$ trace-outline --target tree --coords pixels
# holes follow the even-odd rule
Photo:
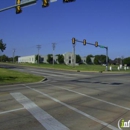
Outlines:
[[[47,61],[48,63],[52,63],[53,61],[52,54],[48,54],[47,57],[48,55]]]
[[[3,43],[2,38],[0,41],[0,50],[3,52],[6,48],[6,44]]]
[[[21,56],[16,56],[14,57],[15,63],[17,61],[18,63],[18,58]]]
[[[76,63],[81,63],[81,59],[80,55],[76,55]]]
[[[125,64],[127,64],[127,66],[130,66],[130,57],[128,57],[124,59],[123,62]]]
[[[91,61],[91,57],[92,57],[94,56],[90,54],[90,56],[89,54],[86,58],[86,62],[87,64],[91,64],[92,62]]]
[[[0,58],[0,62],[1,61],[5,62],[8,61],[8,56],[4,55],[3,54]]]
[[[115,64],[117,65],[121,64],[121,60],[123,59],[119,58],[115,58],[114,61]]]
[[[97,64],[106,64],[106,55],[96,55],[95,58],[94,63]],[[109,62],[109,56],[108,58],[108,64]]]
[[[36,55],[35,58],[35,60],[38,62],[36,63],[40,63],[41,59],[41,56],[39,54],[39,62],[38,61],[38,55]]]
[[[100,65],[99,59],[99,55],[96,55],[94,60],[94,64],[98,65],[99,63]]]
[[[64,62],[64,56],[60,54],[56,55],[58,56],[58,62],[61,64],[65,63]]]
[[[13,62],[13,57],[9,57],[8,60],[9,62]]]
[[[106,56],[104,55],[99,55],[99,63],[102,64],[106,64]]]

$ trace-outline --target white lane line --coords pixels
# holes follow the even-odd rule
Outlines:
[[[17,111],[25,109],[26,108],[19,108],[17,109],[10,110],[8,111],[0,112],[0,114],[4,114]]]
[[[47,75],[51,77],[53,76],[58,77],[71,78],[75,78],[73,77],[67,77],[67,75],[59,75],[53,74],[49,74],[42,72],[44,73],[32,71],[30,72],[41,74]]]
[[[83,96],[88,97],[95,100],[109,104],[114,106],[128,110],[130,110],[130,108],[118,105],[119,104],[115,104],[101,99],[90,96],[86,94],[81,93],[73,90],[61,87],[55,86],[61,89],[66,90],[70,92],[72,92]],[[49,85],[51,85],[50,83]],[[53,86],[53,85],[52,84],[52,86]]]
[[[54,101],[59,103],[68,108],[84,116],[90,119],[103,125],[106,127],[107,127],[113,130],[119,130],[119,129],[111,125],[96,118],[88,114],[86,114],[86,113],[79,110],[78,109],[71,106],[65,103],[64,103],[57,99],[52,97],[49,95],[36,89],[32,88],[28,86],[24,86],[26,87],[41,94],[49,98]]]
[[[58,73],[56,72],[52,72],[55,74],[51,74],[51,71],[45,71],[35,70],[37,71],[32,70],[29,72],[35,72],[43,74],[43,73],[49,75],[58,75],[56,74],[61,75],[67,76],[67,75],[72,76],[76,76],[80,77],[78,76],[83,77],[93,77],[91,75],[85,74],[87,75],[77,73],[77,74],[64,73],[60,72]],[[48,72],[49,72],[49,73],[48,74]]]
[[[130,108],[126,107],[113,103],[107,101],[97,98],[90,96],[86,94],[81,93],[73,90],[61,87],[57,86],[54,87],[56,87],[64,90],[68,90],[67,91],[75,93],[89,98],[102,102],[115,106],[123,109],[130,110]],[[55,85],[49,84],[46,85],[54,86]]]
[[[50,115],[42,109],[39,107],[33,102],[25,96],[23,94],[19,93],[11,93],[11,94],[18,102],[24,106],[24,108],[26,108],[39,122],[48,130],[69,130],[69,128],[68,128],[62,124],[57,120]]]

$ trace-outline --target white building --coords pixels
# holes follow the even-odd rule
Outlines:
[[[36,63],[35,59],[35,55],[30,55],[32,56],[27,56],[19,57],[18,59],[18,63]]]
[[[48,63],[47,60],[48,59],[47,55],[45,56],[41,56],[42,59],[40,60],[44,63]]]
[[[35,56],[36,55],[30,55],[32,56],[27,56],[19,57],[18,59],[18,63],[37,63]],[[64,63],[67,65],[72,65],[74,62],[74,57],[72,52],[68,52],[64,54],[63,53],[64,59]],[[48,56],[46,55],[44,56],[39,56],[41,57],[40,62],[43,63],[49,63],[47,62]],[[58,56],[55,55],[54,58],[55,63],[59,64],[58,60]],[[86,63],[86,57],[81,57],[82,61],[82,63]],[[75,63],[76,61],[76,54],[75,56]]]
[[[72,52],[68,52],[64,54],[63,53],[64,58],[64,62],[66,65],[73,64],[74,60],[74,57]],[[76,61],[76,57],[75,55],[75,59]]]

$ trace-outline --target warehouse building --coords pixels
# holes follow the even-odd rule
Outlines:
[[[30,55],[32,56],[27,56],[19,57],[18,59],[18,63],[36,63],[35,59],[35,55]]]
[[[19,57],[18,59],[18,63],[37,63],[36,58],[35,59],[36,55],[30,55],[32,56],[27,56]],[[74,57],[72,52],[68,52],[63,54],[64,58],[64,63],[67,65],[72,65],[74,62]],[[48,56],[46,55],[44,56],[40,56],[41,58],[40,59],[40,63],[49,63],[47,62]],[[55,55],[54,58],[54,62],[58,64],[59,64],[58,61],[58,56]],[[86,63],[86,57],[81,57],[82,61],[82,63]],[[75,57],[75,62],[76,60],[76,55]]]

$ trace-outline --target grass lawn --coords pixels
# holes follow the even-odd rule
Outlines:
[[[81,65],[73,67],[74,66],[69,66],[62,64],[53,64],[55,65],[51,64],[38,64],[40,65],[36,64],[31,64],[28,63],[24,64],[18,64],[21,65],[30,66],[34,67],[32,66],[37,67],[48,68],[53,69],[66,70],[70,70],[74,71],[72,70],[76,71],[74,70],[87,71],[105,71],[106,67],[105,66],[97,65]]]
[[[15,65],[25,66],[36,67],[46,68],[53,69],[64,70],[79,71],[83,71],[81,72],[86,71],[97,72],[106,71],[106,66],[98,65],[88,65],[82,64],[78,66],[75,66],[75,67],[62,64],[53,64],[55,65],[51,64],[41,64],[43,63],[39,64],[25,63],[19,63],[21,64],[15,63],[17,64],[12,64]],[[118,66],[116,65],[112,65],[112,71],[107,71],[110,72],[130,72],[130,69],[125,71],[124,69],[123,69],[119,71],[117,69]],[[9,64],[11,65],[11,63],[6,63]],[[109,70],[109,65],[108,68]]]
[[[25,73],[20,72],[6,69],[0,68],[0,85],[8,84],[23,83],[28,83],[37,82],[43,79],[43,77],[41,76],[36,76],[31,74]]]
[[[78,71],[76,70],[83,71],[91,71],[98,72],[105,71],[106,70],[106,66],[98,65],[88,65],[82,64],[78,66],[72,67],[74,66],[69,66],[62,64],[53,64],[55,65],[49,64],[38,64],[40,65],[36,64],[31,64],[27,63],[25,64],[21,64],[19,65],[31,66],[38,67],[47,68],[54,69],[63,70],[67,70]],[[123,69],[119,71],[117,69],[118,66],[116,65],[112,65],[113,71],[111,72],[130,72],[130,69],[125,71],[124,69]],[[108,68],[109,70],[109,65]]]

